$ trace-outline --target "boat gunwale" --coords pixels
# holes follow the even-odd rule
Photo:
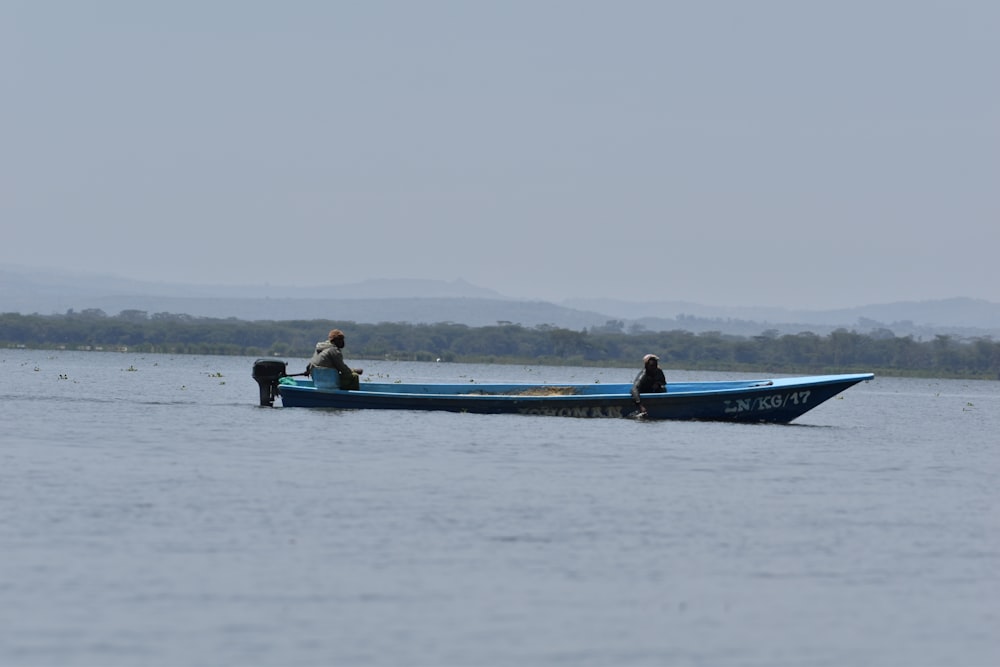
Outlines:
[[[630,397],[631,383],[614,383],[605,386],[616,387],[615,391],[602,393],[562,393],[540,394],[514,393],[519,389],[526,391],[534,389],[559,389],[601,386],[596,383],[484,383],[480,384],[434,383],[362,383],[360,389],[347,390],[330,387],[319,388],[310,380],[297,380],[291,385],[287,384],[279,386],[279,392],[283,389],[341,396],[351,395],[368,398],[394,397],[430,400],[457,399],[476,401],[493,401],[497,400],[526,401],[592,402],[602,400],[619,400]],[[728,395],[742,393],[757,393],[801,387],[811,387],[847,383],[853,384],[874,379],[874,373],[807,376],[795,376],[750,380],[731,380],[668,383],[667,392],[641,394],[648,400],[661,400],[673,397],[696,396],[707,394]],[[399,387],[415,386],[431,388],[460,387],[469,391],[433,392],[379,391],[364,388],[366,384]],[[670,391],[670,386],[697,387]],[[491,387],[498,388],[503,387],[507,390],[487,393]]]

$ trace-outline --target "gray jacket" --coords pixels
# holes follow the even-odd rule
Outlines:
[[[336,368],[340,376],[340,384],[343,387],[351,383],[354,373],[352,369],[344,363],[342,350],[328,340],[317,342],[314,354],[309,363],[310,367]]]

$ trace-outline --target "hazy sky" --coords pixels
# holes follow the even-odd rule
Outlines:
[[[461,279],[517,297],[553,299],[581,296],[818,308],[961,296],[1000,300],[1000,7],[996,0],[684,1],[252,1],[172,0],[168,2],[3,0],[0,4],[0,219],[0,263],[91,271],[139,279],[188,283],[334,285],[374,278]]]

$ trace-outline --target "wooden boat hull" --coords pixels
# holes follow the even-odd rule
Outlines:
[[[410,384],[362,383],[360,390],[347,391],[335,388],[336,378],[324,369],[314,369],[313,379],[282,377],[276,389],[283,407],[354,409],[430,410],[487,414],[514,414],[596,418],[622,418],[636,415],[636,408],[630,397],[631,384],[540,385],[522,384]],[[843,375],[831,375],[740,381],[669,383],[667,393],[643,394],[642,401],[648,412],[647,419],[698,420],[787,423],[857,383],[873,379],[873,373]]]

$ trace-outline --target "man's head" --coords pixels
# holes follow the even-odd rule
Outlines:
[[[644,366],[648,368],[656,367],[658,363],[658,357],[653,354],[646,354],[643,359]]]
[[[333,344],[339,348],[343,348],[345,343],[345,335],[340,329],[334,329],[329,332],[329,339]]]

